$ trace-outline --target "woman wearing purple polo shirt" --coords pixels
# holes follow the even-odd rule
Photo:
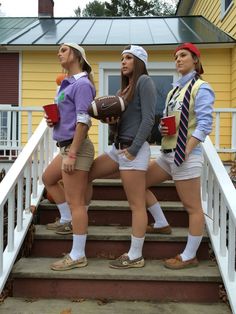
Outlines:
[[[67,77],[62,81],[57,97],[58,108],[60,113],[60,120],[57,124],[53,126],[53,137],[57,142],[60,152],[48,166],[43,175],[43,181],[47,190],[55,201],[59,209],[61,216],[58,226],[62,225],[71,220],[70,215],[70,210],[72,215],[73,243],[71,251],[62,259],[50,265],[52,270],[62,271],[78,267],[83,267],[87,265],[87,260],[85,254],[85,246],[86,242],[88,221],[87,210],[85,202],[85,197],[88,179],[88,173],[94,158],[94,148],[92,143],[88,137],[88,131],[91,124],[90,118],[87,111],[89,105],[95,97],[95,89],[91,73],[91,67],[86,58],[84,49],[75,43],[65,43],[60,46],[58,53],[59,62],[67,73]],[[58,181],[63,179],[64,193]],[[51,120],[46,117],[48,126],[52,126]]]

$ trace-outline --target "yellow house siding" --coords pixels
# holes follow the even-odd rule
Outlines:
[[[236,108],[236,48],[233,48],[232,51],[232,107]]]
[[[40,51],[36,52],[30,51],[23,52],[22,77],[22,106],[40,106],[53,102],[57,86],[55,80],[57,74],[62,71],[57,59],[56,52],[46,52]],[[232,58],[230,49],[202,49],[201,51],[203,64],[205,72],[203,78],[211,84],[216,94],[216,98],[215,107],[222,108],[230,106],[231,98],[231,60]],[[95,85],[96,85],[97,95],[101,94],[99,90],[99,64],[102,62],[120,62],[120,51],[87,51],[87,57],[90,62],[93,69]],[[149,51],[149,62],[173,62],[173,50],[162,51]],[[96,154],[98,153],[98,121],[93,119],[93,125],[90,130],[89,134],[95,146]],[[222,120],[221,135],[222,133],[221,142],[226,148],[230,143],[230,134],[225,133],[224,126],[229,123],[229,117],[225,116]],[[27,131],[27,120],[24,116],[23,121],[22,135],[24,141],[27,141],[26,137]],[[43,116],[43,114],[36,114],[33,123],[34,130]],[[214,142],[214,131],[212,137]],[[235,52],[234,59],[236,57]]]
[[[213,23],[218,27],[233,37],[236,38],[236,25],[235,21],[236,15],[236,7],[235,0],[233,5],[227,13],[223,18],[222,20],[221,15],[221,1],[219,0],[206,1],[204,0],[197,0],[199,1],[195,1],[190,14],[193,15],[201,15]]]
[[[203,65],[205,74],[203,74],[203,78],[210,83],[215,93],[216,97],[215,104],[215,108],[227,108],[231,106],[231,49],[201,49],[201,58]],[[230,129],[224,127],[231,124],[231,119],[229,114],[223,114],[221,117],[220,133],[221,137],[220,139],[220,143],[222,147],[229,148],[231,143],[230,142],[231,138]],[[211,137],[213,144],[215,141],[215,118],[214,120],[213,131]],[[231,158],[230,154],[221,154],[221,158],[225,161]]]
[[[226,14],[222,18],[221,13],[221,0],[204,1],[206,0],[199,0],[195,1],[190,14],[193,15],[203,15],[207,19],[229,35],[236,39],[236,5],[235,0],[233,5]],[[236,48],[229,49],[226,57],[223,52],[219,60],[225,59],[227,64],[223,65],[226,67],[224,73],[226,70],[229,80],[222,82],[222,78],[218,74],[217,79],[213,85],[217,92],[217,100],[216,105],[217,107],[219,102],[222,105],[218,107],[236,107]],[[232,134],[225,134],[224,127],[227,126],[231,126],[231,114],[224,114],[221,118],[221,142],[225,148],[230,147],[230,143]],[[222,160],[228,160],[233,158],[232,154],[221,154]],[[218,48],[215,53],[218,54]],[[211,79],[215,80],[214,78]],[[230,131],[231,130],[227,128]]]

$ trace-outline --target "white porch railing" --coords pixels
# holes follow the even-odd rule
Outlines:
[[[44,187],[41,179],[44,168],[49,164],[53,157],[55,146],[52,140],[51,130],[47,127],[44,118],[34,133],[30,138],[28,142],[13,164],[0,184],[0,294],[8,277],[32,220],[31,206],[37,206],[41,198]],[[4,208],[7,215],[8,222],[7,225],[7,236],[6,243],[4,243]]]
[[[235,153],[236,151],[236,108],[216,108],[215,110],[214,108],[215,118],[214,128],[215,132],[215,137],[214,141],[215,143],[214,145],[218,153]],[[228,116],[230,115],[231,120],[231,124],[228,126],[224,128],[225,130],[226,128],[230,135],[231,133],[231,143],[229,147],[228,148],[224,147],[223,148],[220,142],[221,137],[221,133],[220,131],[222,130],[221,126],[221,122],[223,121],[224,116]]]
[[[53,156],[55,145],[50,134],[50,129],[47,128],[44,119],[42,121],[10,169],[0,185],[0,292],[1,292],[8,277],[32,219],[32,215],[29,209],[31,205],[37,205],[40,199],[43,188],[41,177],[43,170],[49,163]],[[203,172],[202,183],[203,206],[205,211],[212,219],[206,217],[206,222],[208,230],[224,283],[226,288],[233,313],[236,314],[236,300],[235,296],[236,286],[235,261],[235,240],[236,218],[236,193],[232,183],[209,137],[202,144],[205,156],[205,168]],[[235,138],[236,134],[235,130],[236,124],[236,109],[228,109],[232,116],[232,138],[230,152],[236,152]],[[8,228],[7,245],[5,249],[3,241],[4,213],[4,207],[8,202]],[[220,135],[220,120],[217,116],[225,113],[225,109],[216,109],[215,132],[216,136],[216,144],[220,147],[220,141],[217,139]],[[26,185],[25,197],[23,200],[23,194],[24,180]],[[16,208],[17,214],[16,222],[14,212]]]
[[[236,284],[235,257],[236,253],[235,249],[236,235],[236,190],[233,185],[209,137],[206,140],[202,145],[204,151],[205,159],[202,180],[202,189],[203,205],[206,215],[206,224],[213,248],[218,264],[224,283],[232,310],[234,314],[236,313]]]
[[[38,113],[43,111],[42,107],[20,107],[8,105],[2,105],[1,103],[0,108],[0,158],[11,160],[16,158],[23,147],[21,140],[21,128],[22,114],[26,115],[27,123],[27,138],[29,139],[32,134],[32,120],[33,114]],[[214,145],[218,153],[236,153],[236,108],[214,108],[215,117],[214,130],[215,135],[214,140]],[[227,128],[230,135],[231,133],[231,142],[229,147],[224,147],[221,141],[221,122],[227,114],[230,118],[230,122]]]
[[[43,111],[42,107],[22,107],[9,105],[5,105],[1,104],[0,107],[0,158],[6,160],[12,160],[16,158],[19,154],[23,147],[21,139],[22,123],[23,119],[25,119],[24,123],[28,126],[26,132],[28,141],[33,132],[32,126],[33,114],[38,113]]]

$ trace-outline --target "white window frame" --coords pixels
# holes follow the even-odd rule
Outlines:
[[[106,95],[108,94],[108,79],[109,75],[120,75],[120,62],[103,62],[99,64],[99,96]],[[149,62],[148,67],[148,71],[150,75],[173,75],[175,82],[178,78],[175,68],[175,62]],[[103,153],[109,148],[108,141],[107,143],[108,135],[108,128],[107,124],[99,122],[98,131],[98,151],[99,155]],[[151,153],[153,158],[159,154],[160,148],[156,144],[151,147]]]
[[[234,0],[232,0],[228,7],[226,9],[225,6],[225,0],[221,0],[221,19],[222,21],[227,14],[233,5],[234,4]]]

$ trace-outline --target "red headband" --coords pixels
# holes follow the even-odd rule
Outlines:
[[[190,43],[184,43],[182,44],[176,48],[175,53],[176,55],[176,52],[182,49],[186,49],[190,51],[195,54],[199,59],[200,57],[200,52],[196,46],[194,44]]]

